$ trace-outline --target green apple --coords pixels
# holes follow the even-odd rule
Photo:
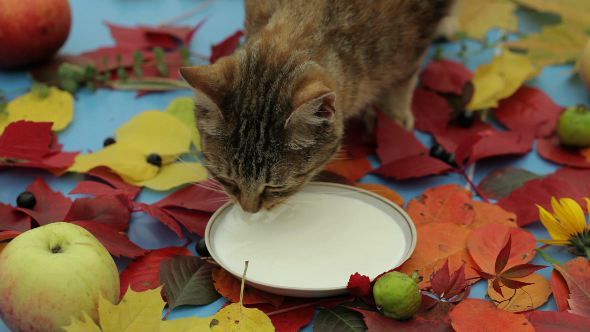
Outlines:
[[[569,107],[561,114],[557,128],[557,131],[560,141],[563,145],[578,148],[590,147],[590,109],[580,104],[579,106]]]
[[[69,324],[71,317],[81,318],[84,311],[96,321],[98,317],[97,307],[100,294],[115,304],[119,294],[119,274],[115,263],[109,253],[95,237],[82,227],[69,223],[57,222],[33,229],[23,233],[11,241],[0,254],[0,316],[12,331],[62,331],[61,327]]]

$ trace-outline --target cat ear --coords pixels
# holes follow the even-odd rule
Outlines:
[[[294,110],[285,123],[285,127],[290,133],[290,147],[297,149],[308,147],[316,142],[316,135],[321,134],[320,132],[327,130],[334,124],[335,118],[335,93],[322,84],[311,84],[294,96],[293,103],[295,106]]]

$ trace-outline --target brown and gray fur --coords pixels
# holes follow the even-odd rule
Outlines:
[[[414,126],[410,110],[411,98],[421,60],[438,27],[440,20],[448,14],[453,0],[246,0],[246,41],[244,46],[232,55],[221,59],[212,65],[181,69],[182,76],[196,89],[196,110],[203,151],[209,172],[247,212],[256,212],[262,208],[269,209],[295,193],[328,163],[340,149],[344,121],[372,104],[407,127]]]

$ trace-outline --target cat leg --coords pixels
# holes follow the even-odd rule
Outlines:
[[[378,108],[390,117],[399,123],[407,129],[413,129],[414,123],[414,117],[411,108],[413,93],[418,80],[417,72],[408,79],[394,85],[389,89],[378,99],[377,104]]]

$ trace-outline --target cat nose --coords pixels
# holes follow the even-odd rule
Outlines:
[[[261,210],[262,206],[262,201],[259,196],[251,197],[247,197],[241,196],[239,200],[240,205],[245,212],[251,213],[255,213]]]

